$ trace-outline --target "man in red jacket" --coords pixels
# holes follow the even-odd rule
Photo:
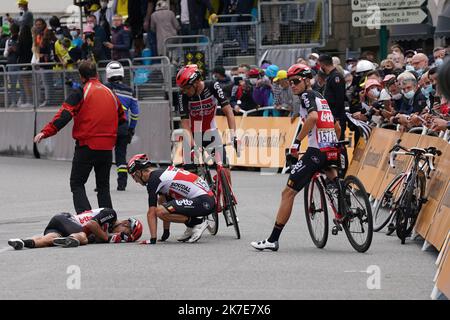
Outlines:
[[[77,214],[92,209],[86,194],[84,186],[93,167],[95,172],[98,204],[102,208],[113,208],[111,200],[109,184],[110,170],[112,163],[112,151],[116,141],[118,125],[126,120],[122,106],[118,97],[98,80],[95,62],[83,61],[79,67],[79,73],[83,86],[72,91],[50,123],[45,126],[34,138],[34,142],[38,143],[43,139],[53,136],[60,130],[73,118],[74,122],[72,135],[76,142],[70,180],[70,185],[73,196],[74,206]]]

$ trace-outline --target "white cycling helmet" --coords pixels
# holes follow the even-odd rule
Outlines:
[[[356,73],[360,73],[369,71],[374,70],[375,70],[375,67],[373,63],[367,60],[359,60],[356,66]]]
[[[124,76],[124,69],[121,63],[117,61],[110,61],[106,67],[106,76],[107,80],[108,80],[121,77],[123,80]]]

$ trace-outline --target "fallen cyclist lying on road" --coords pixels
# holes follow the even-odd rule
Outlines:
[[[108,243],[133,242],[139,239],[142,234],[143,228],[142,224],[139,220],[132,218],[125,220],[118,221],[115,210],[107,208],[101,208],[88,211],[78,215],[73,215],[69,213],[60,213],[53,216],[46,228],[43,236],[39,236],[23,239],[10,239],[7,243],[16,250],[20,250],[24,248],[42,248],[51,246],[74,247],[94,243]]]

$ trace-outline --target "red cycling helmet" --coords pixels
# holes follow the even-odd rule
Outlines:
[[[197,80],[201,78],[201,74],[199,70],[198,71],[198,66],[194,64],[190,65],[187,65],[180,70],[177,74],[176,79],[176,83],[178,87],[183,87],[187,85],[191,85]]]
[[[142,223],[138,220],[134,218],[129,218],[128,220],[130,224],[131,234],[131,238],[133,242],[138,240],[141,236],[143,231],[143,227]]]
[[[288,70],[287,77],[289,78],[295,76],[299,76],[302,78],[307,78],[312,79],[313,77],[312,72],[310,67],[303,64],[293,64]]]
[[[136,171],[144,169],[150,166],[151,164],[150,160],[149,159],[146,154],[137,154],[132,157],[128,162],[127,168],[129,174],[133,175]]]

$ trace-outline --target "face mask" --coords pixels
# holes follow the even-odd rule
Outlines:
[[[352,83],[351,82],[347,82],[345,86],[347,90],[351,85]]]
[[[405,70],[408,71],[414,71],[415,70],[413,66],[408,64],[407,66],[406,64]]]
[[[347,71],[352,72],[353,66],[352,64],[348,64],[346,68]]]
[[[392,69],[388,68],[389,69],[383,69],[384,75],[387,75],[392,74]]]
[[[242,73],[242,74],[237,75],[243,79],[246,79],[247,78],[246,74]]]
[[[436,67],[440,67],[443,63],[443,59],[439,58],[435,60],[435,65]]]
[[[407,99],[412,99],[414,97],[415,93],[413,90],[406,92],[405,93],[402,89],[403,96]]]
[[[309,66],[312,67],[316,66],[316,61],[312,59],[309,59],[308,62]]]
[[[58,34],[57,33],[56,38],[61,41],[62,40],[64,39],[64,35],[62,34]]]
[[[255,85],[257,81],[257,79],[255,78],[250,78],[249,80],[252,85]]]
[[[396,93],[398,94],[392,95],[392,97],[394,100],[398,100],[402,99],[403,95],[400,93]]]
[[[94,23],[87,23],[87,26],[93,29],[95,27]]]
[[[70,35],[74,38],[76,38],[78,36],[78,32],[76,31],[70,31]]]
[[[421,68],[414,71],[418,74],[419,77],[422,76],[424,70]]]
[[[434,94],[434,90],[432,85],[431,84],[425,87],[421,88],[421,90],[425,97],[429,97],[430,95]]]
[[[370,90],[370,92],[372,95],[373,96],[376,98],[378,98],[380,95],[380,91],[376,88],[374,88]]]

